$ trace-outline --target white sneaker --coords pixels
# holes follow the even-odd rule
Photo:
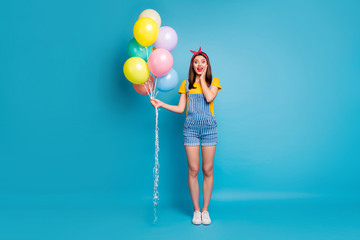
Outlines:
[[[211,222],[210,215],[209,217],[209,212],[207,211],[203,211],[201,215],[202,215],[201,218],[202,218],[201,223],[207,225],[209,225]]]
[[[192,223],[196,225],[200,225],[202,221],[201,220],[201,212],[199,211],[194,211],[193,216]]]

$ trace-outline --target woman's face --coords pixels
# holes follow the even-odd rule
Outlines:
[[[195,57],[193,61],[193,68],[195,71],[197,75],[201,75],[203,72],[207,67],[207,62],[205,57],[201,55],[199,55]]]

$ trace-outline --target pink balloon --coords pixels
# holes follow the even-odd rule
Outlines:
[[[166,75],[171,69],[173,65],[173,58],[171,54],[168,50],[162,48],[158,48],[152,52],[151,53],[148,59],[148,63],[149,71],[154,75],[157,77]]]
[[[148,79],[143,85],[141,84],[133,84],[133,86],[136,92],[142,95],[146,95],[148,94],[150,90],[150,85],[153,90],[155,86],[154,81],[152,76],[150,75]],[[144,85],[146,85],[146,89],[145,87]]]

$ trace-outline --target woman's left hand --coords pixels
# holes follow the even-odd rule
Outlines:
[[[204,80],[205,82],[206,79],[207,65],[204,67],[204,70],[200,76],[200,80]]]
[[[157,99],[153,98],[151,99],[150,100],[151,104],[156,108],[162,107],[164,104],[163,102]]]

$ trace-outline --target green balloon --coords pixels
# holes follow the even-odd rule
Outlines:
[[[128,55],[131,57],[139,57],[146,61],[151,52],[151,47],[146,48],[138,43],[134,37],[133,39],[131,39],[128,45]]]

